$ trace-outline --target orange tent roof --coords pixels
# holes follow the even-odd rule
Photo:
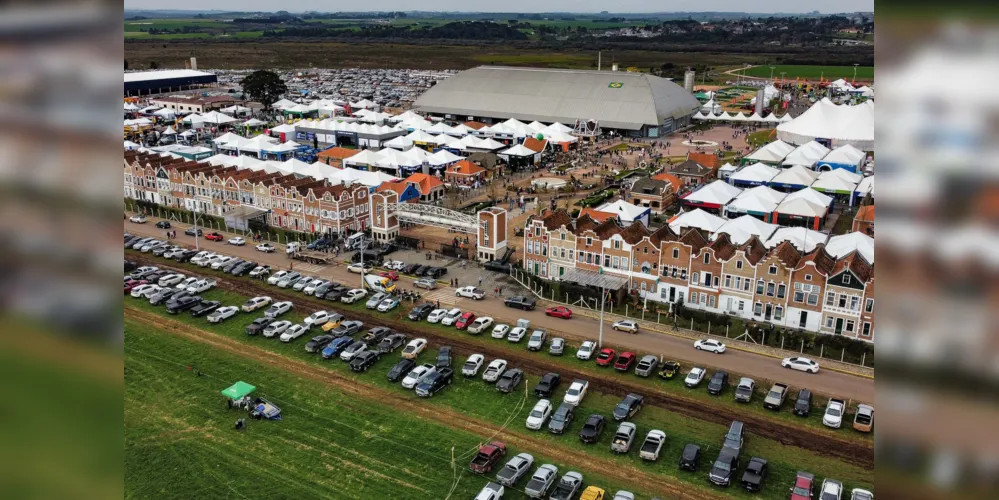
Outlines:
[[[716,171],[721,165],[721,160],[716,154],[708,153],[692,153],[688,153],[687,159],[692,160],[701,165],[709,168]]]
[[[446,171],[449,173],[461,175],[476,175],[485,172],[485,169],[467,160],[462,160],[448,167]]]
[[[545,148],[547,144],[547,140],[539,140],[534,137],[529,137],[524,141],[523,146],[536,152],[542,152]]]
[[[855,217],[855,220],[871,222],[875,221],[875,205],[867,205],[861,207],[858,211]]]
[[[317,156],[321,159],[326,157],[341,160],[355,155],[359,153],[359,150],[339,147],[334,147],[320,152]]]
[[[616,218],[616,214],[609,212],[600,211],[595,209],[589,208],[585,208],[580,212],[579,217],[587,215],[595,221],[598,222],[603,222],[608,219]]]
[[[426,195],[433,189],[439,186],[443,186],[443,182],[439,179],[433,176],[421,173],[415,173],[403,181],[407,183],[416,184],[418,189],[420,190],[421,195]]]
[[[384,182],[376,188],[376,192],[380,192],[389,190],[396,192],[400,197],[408,186],[408,184],[404,182]]]
[[[485,123],[474,121],[466,121],[468,122],[464,122],[464,125],[475,130],[479,130],[487,126]]]
[[[666,182],[671,184],[675,193],[678,193],[683,183],[677,176],[666,172],[655,175],[651,178],[654,180]]]

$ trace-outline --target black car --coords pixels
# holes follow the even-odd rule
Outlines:
[[[406,343],[407,338],[404,334],[398,333],[394,333],[387,336],[378,343],[378,351],[382,353],[391,353]]]
[[[707,386],[708,393],[714,395],[720,395],[728,384],[728,373],[724,371],[717,371],[712,376]]]
[[[416,365],[416,361],[411,359],[402,359],[390,370],[387,377],[390,382],[398,382],[404,378]]]
[[[192,258],[199,253],[197,250],[192,249],[186,250],[178,254],[174,255],[174,260],[179,263],[188,262]]]
[[[362,336],[360,339],[369,345],[375,345],[390,334],[393,333],[391,329],[387,327],[378,326],[370,329],[367,333]]]
[[[334,336],[330,335],[321,335],[319,336],[313,337],[310,341],[306,343],[305,348],[306,352],[313,353],[321,350],[335,338]]]
[[[485,269],[506,274],[509,274],[511,271],[511,265],[501,261],[493,260],[485,263],[484,265]]]
[[[350,289],[341,285],[335,284],[327,290],[321,297],[326,300],[337,302],[339,302],[341,297]],[[320,296],[319,295],[314,293],[314,294],[318,299]]]
[[[423,276],[423,274],[426,270],[430,268],[430,266],[424,265],[418,265],[414,270],[413,268],[412,274],[416,276]]]
[[[679,463],[679,469],[693,472],[697,470],[701,453],[701,449],[699,445],[689,443],[684,446]]]
[[[124,260],[124,271],[125,273],[129,273],[136,269],[138,266],[136,262],[128,260]]]
[[[752,457],[747,465],[741,480],[742,487],[749,491],[754,492],[760,491],[768,471],[768,464],[765,459],[757,457]]]
[[[191,236],[203,236],[203,232],[201,228],[196,229],[194,228],[189,228],[184,231],[185,236],[186,235]]]
[[[436,366],[438,370],[445,368],[450,368],[452,363],[452,348],[449,346],[442,346],[439,351],[436,361]]]
[[[501,376],[496,385],[497,390],[504,393],[509,393],[513,391],[523,378],[523,370],[515,368],[506,370]]]
[[[151,305],[159,305],[169,300],[175,296],[180,293],[185,293],[185,291],[180,290],[173,288],[164,288],[150,297],[149,301]]]
[[[558,373],[551,372],[545,374],[537,384],[534,390],[535,395],[540,398],[549,398],[560,384],[561,378]]]
[[[202,301],[201,303],[196,305],[192,307],[190,311],[192,317],[198,317],[207,314],[221,306],[221,301]]]
[[[640,410],[644,403],[644,396],[632,393],[630,393],[616,406],[613,412],[613,416],[616,421],[621,421],[632,417]]]
[[[367,350],[354,356],[350,362],[350,367],[352,371],[359,372],[365,371],[375,363],[381,357],[381,353],[375,351]]]
[[[363,327],[363,323],[359,321],[343,321],[341,324],[329,332],[336,337],[340,337],[357,333]]]
[[[406,264],[400,272],[403,274],[408,274],[412,275],[419,266],[420,268],[420,264],[412,263],[410,264]]]
[[[235,267],[231,270],[231,274],[238,277],[242,276],[246,274],[251,271],[258,266],[258,263],[250,261],[245,261],[239,265]]]
[[[202,299],[200,296],[192,296],[188,295],[178,299],[176,298],[169,300],[166,305],[167,312],[171,314],[175,314],[192,308],[201,303]]]
[[[261,333],[266,327],[276,320],[276,318],[262,317],[256,319],[248,325],[245,329],[246,335],[257,335]]]
[[[575,406],[567,403],[562,403],[554,413],[549,421],[548,428],[551,433],[556,434],[563,434],[569,427],[574,417],[575,410]]]
[[[408,319],[415,321],[419,321],[424,319],[435,309],[435,305],[430,303],[425,303],[416,306],[409,312]]]
[[[449,385],[453,379],[453,370],[449,368],[443,368],[431,374],[422,380],[422,381],[416,388],[415,392],[420,397],[430,397]]]
[[[424,276],[429,278],[438,279],[442,277],[447,274],[447,268],[443,267],[433,267],[426,271]]]
[[[161,257],[164,253],[172,248],[170,245],[163,244],[153,249],[152,249],[150,253],[155,256]]]
[[[812,405],[812,392],[808,389],[801,389],[798,393],[792,410],[795,415],[805,417],[809,416]]]
[[[147,274],[141,278],[151,283],[156,283],[162,278],[166,276],[172,272],[165,270],[157,270]]]
[[[317,298],[323,298],[328,291],[334,287],[339,285],[332,282],[327,282],[329,283],[324,283],[316,287],[313,291],[313,296]]]
[[[232,270],[246,262],[245,260],[237,258],[223,266],[221,270],[224,273],[231,274]]]
[[[719,456],[713,464],[708,476],[709,480],[713,483],[720,486],[727,486],[731,483],[732,477],[738,466],[738,452],[728,447],[723,447],[719,453]]]
[[[592,444],[598,441],[605,427],[605,419],[604,415],[594,414],[587,418],[579,434],[580,440],[584,443]]]
[[[521,309],[527,311],[534,310],[537,304],[536,300],[523,296],[515,296],[509,298],[504,301],[504,304],[508,307],[516,308]]]
[[[158,221],[155,225],[155,227],[164,229],[168,229],[172,227],[170,222],[168,221]]]

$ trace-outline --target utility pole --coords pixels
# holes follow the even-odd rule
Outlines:
[[[601,306],[599,320],[598,348],[602,348],[602,341],[604,325],[604,305],[606,301],[605,290],[605,286],[601,286]]]
[[[771,65],[770,67],[769,65],[770,73],[770,81],[773,81],[773,75],[775,68],[775,66]]]
[[[359,260],[361,272],[360,271],[361,281],[361,289],[364,290],[365,288],[364,257],[364,253],[367,247],[369,242],[365,239],[360,245],[360,260]]]
[[[200,251],[198,232],[198,226],[197,222],[198,216],[197,205],[197,201],[195,202],[193,213],[194,227],[194,233],[196,245],[196,251]]]
[[[859,63],[855,63],[853,64],[854,68],[853,77],[853,81],[850,83],[855,83],[856,79],[857,71]]]

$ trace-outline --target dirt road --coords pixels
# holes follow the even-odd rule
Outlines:
[[[613,331],[608,320],[604,325],[603,342],[626,347],[640,353],[652,353],[684,361],[689,365],[704,365],[713,366],[733,372],[771,380],[780,380],[797,387],[807,387],[819,393],[834,395],[856,401],[875,401],[875,380],[824,369],[815,375],[783,369],[778,359],[752,353],[730,349],[722,356],[695,350],[692,341],[682,337],[651,332],[643,332],[637,335]],[[570,332],[572,337],[598,340],[599,320],[578,314],[570,320],[548,317],[542,311],[524,312],[506,308],[500,299],[491,297],[481,301],[456,298],[448,288],[433,291],[442,303],[456,304],[458,308],[473,310],[478,316],[491,316],[498,322],[515,323],[518,318],[530,319],[532,325],[554,331]],[[200,247],[252,260],[286,270],[292,261],[282,253],[265,254],[255,250],[252,245],[237,247],[221,242],[212,242],[200,237]],[[360,276],[347,271],[345,266],[329,266],[312,271],[295,261],[295,269],[313,275],[331,279],[346,284],[360,286]],[[151,223],[135,224],[125,221],[124,230],[137,235],[163,237],[166,230],[155,228]],[[184,225],[174,224],[178,235],[174,242],[194,248],[194,238],[183,234]],[[399,286],[404,289],[411,288],[409,279],[404,277]],[[513,290],[505,290],[503,294],[509,296]]]

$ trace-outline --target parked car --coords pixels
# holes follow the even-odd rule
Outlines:
[[[437,288],[437,283],[435,280],[428,278],[421,278],[414,282],[413,286],[417,288],[422,288],[428,290],[433,290]]]
[[[524,327],[518,327],[511,328],[507,336],[507,340],[512,343],[519,343],[527,334],[527,329]]]
[[[772,410],[779,411],[786,398],[787,394],[789,390],[787,384],[775,383],[767,394],[764,400],[763,407]]]
[[[442,368],[424,378],[416,387],[416,394],[420,397],[431,397],[441,390],[450,385],[453,379],[453,370],[449,368]]]
[[[577,351],[576,355],[577,359],[584,360],[588,360],[592,357],[593,353],[596,348],[596,343],[592,341],[584,341],[580,347]]]
[[[302,288],[302,291],[305,295],[310,296],[315,295],[317,291],[321,291],[320,295],[321,297],[323,291],[324,293],[332,283],[330,280],[321,279],[317,278],[307,285]]]
[[[856,430],[867,433],[872,431],[874,415],[874,407],[867,404],[858,404],[857,411],[855,415],[853,427]]]
[[[443,308],[439,308],[431,311],[427,317],[427,322],[432,324],[439,323],[447,314],[448,310]]]
[[[644,403],[644,396],[632,393],[629,393],[615,408],[613,412],[613,416],[615,420],[620,421],[632,418],[642,407]]]
[[[367,261],[362,264],[358,262],[359,263],[353,263],[348,266],[347,269],[348,272],[359,274],[363,272],[366,273],[370,272],[373,268],[373,265]]]
[[[506,337],[510,330],[510,326],[506,324],[498,324],[493,327],[491,334],[491,337],[495,339],[502,339]]]
[[[192,227],[185,230],[184,234],[188,236],[203,236],[203,232],[201,228],[194,228]]]
[[[752,492],[756,492],[761,490],[765,479],[768,473],[768,463],[765,459],[757,457],[752,457],[749,461],[744,471],[741,482],[741,486],[745,489]]]
[[[353,337],[347,336],[342,337],[335,337],[321,350],[321,356],[325,359],[330,359],[339,358],[340,354],[355,341]]]
[[[504,442],[495,441],[480,446],[477,454],[471,461],[469,467],[473,472],[480,474],[486,474],[492,471],[494,467],[506,454],[506,446]]]
[[[782,367],[814,374],[819,371],[819,364],[811,359],[803,357],[790,357],[782,359],[781,363]]]
[[[550,500],[572,500],[578,491],[582,488],[583,480],[583,476],[577,472],[571,471],[563,475],[557,483],[550,497]]]
[[[204,236],[207,240],[214,241],[222,241],[224,240],[224,236],[217,232],[213,232]]]
[[[555,390],[560,384],[561,378],[558,373],[550,372],[542,376],[542,377],[534,389],[534,394],[541,398],[550,398],[553,394]]]
[[[496,382],[505,371],[507,366],[507,361],[500,359],[496,359],[489,363],[489,364],[483,373],[483,380],[491,383]]]
[[[382,300],[378,305],[376,309],[380,312],[386,312],[390,311],[399,305],[400,302],[398,298],[393,295],[390,295]]]
[[[753,379],[746,377],[741,377],[735,391],[734,399],[739,402],[748,403],[751,401],[755,388],[755,382]]]
[[[239,308],[232,306],[226,306],[217,309],[207,317],[208,323],[221,323],[226,319],[230,318],[234,316],[239,312]]]
[[[414,367],[403,379],[401,383],[402,387],[409,389],[413,389],[428,375],[436,372],[436,368],[430,364],[422,364]]]
[[[527,349],[530,351],[540,351],[544,346],[545,341],[547,337],[546,331],[540,329],[533,331],[527,345]]]
[[[341,303],[350,304],[362,299],[367,295],[366,291],[362,289],[351,289],[341,296],[340,299]]]
[[[270,275],[267,279],[267,283],[271,285],[275,285],[287,275],[290,274],[290,271],[280,270]]]
[[[252,312],[267,306],[271,304],[273,300],[270,296],[258,296],[249,299],[241,306],[242,312]]]
[[[148,300],[151,305],[159,305],[164,303],[168,300],[181,294],[188,294],[188,292],[176,289],[177,288],[163,288],[158,292],[150,296]]]
[[[466,377],[475,377],[484,364],[485,357],[481,354],[471,354],[461,368],[462,375]]]
[[[637,427],[635,424],[628,422],[622,422],[618,427],[612,439],[610,447],[612,452],[621,453],[628,453],[634,441],[637,431]]]
[[[336,337],[338,337],[353,335],[359,332],[363,327],[363,322],[355,320],[351,320],[349,321],[343,321],[335,328],[334,328],[328,332]]]
[[[249,272],[249,276],[253,278],[257,278],[261,279],[270,275],[271,269],[269,265],[259,265]]]
[[[287,343],[297,339],[306,333],[309,329],[303,324],[295,324],[288,328],[280,335],[279,340],[284,343]]]
[[[384,299],[389,295],[383,292],[378,292],[369,297],[365,305],[366,309],[376,309],[383,299]]]
[[[371,329],[361,337],[361,340],[365,342],[370,346],[376,345],[379,343],[390,334],[392,333],[391,328],[379,326]]]
[[[272,323],[274,322],[274,318],[265,317],[256,319],[248,325],[245,329],[245,333],[250,336],[260,334]]]
[[[874,500],[874,496],[872,492],[868,490],[859,488],[854,488],[851,492],[850,500]]]
[[[468,328],[476,319],[476,315],[471,312],[464,312],[458,319],[455,323],[456,330],[464,330]]]
[[[292,326],[294,326],[292,322],[285,320],[275,321],[273,322],[263,330],[262,335],[267,338],[269,338],[280,335],[286,330]]]
[[[513,368],[514,369],[509,369],[503,373],[497,382],[496,385],[497,390],[504,393],[510,393],[519,385],[523,378],[523,372],[521,369]]]
[[[641,459],[649,461],[656,461],[659,457],[659,455],[666,440],[666,434],[660,430],[650,430],[640,449],[639,455]]]
[[[537,303],[536,300],[523,296],[515,296],[506,299],[504,303],[507,307],[518,308],[527,311],[535,309]]]
[[[842,483],[836,480],[828,478],[825,478],[822,483],[820,490],[819,500],[841,500],[843,489]]]
[[[619,331],[628,332],[633,334],[638,333],[639,327],[636,321],[630,320],[620,320],[612,324],[612,329]]]
[[[745,429],[745,425],[742,421],[735,420],[730,425],[730,427],[724,439],[722,447],[730,448],[740,453],[744,443]]]
[[[637,358],[636,354],[632,352],[622,352],[617,358],[614,364],[614,368],[618,371],[626,371],[630,370],[632,366],[635,362]]]
[[[598,414],[591,414],[586,420],[579,434],[580,440],[584,443],[592,444],[598,441],[604,430],[606,423],[605,416]]]
[[[415,361],[410,359],[401,359],[388,373],[387,377],[390,382],[398,382],[413,370],[416,365]]]
[[[378,351],[384,354],[393,352],[401,347],[407,341],[407,337],[403,334],[399,333],[393,333],[382,339],[378,344]]]
[[[169,314],[176,314],[194,308],[202,302],[202,297],[195,295],[189,295],[177,299],[173,299],[167,302],[166,309]]]
[[[505,486],[512,486],[518,482],[530,469],[534,462],[533,456],[526,453],[520,453],[509,460],[497,474],[496,478],[498,483]]]
[[[648,377],[652,375],[657,367],[659,362],[658,358],[653,355],[645,355],[637,362],[635,369],[635,374],[642,377]]]
[[[383,266],[385,269],[397,271],[402,271],[406,267],[406,263],[399,261],[393,260],[391,261],[387,261]]]
[[[412,321],[419,321],[426,318],[434,309],[434,305],[430,303],[424,303],[414,307],[408,315],[408,319]]]
[[[716,371],[712,376],[707,386],[708,393],[712,395],[720,395],[728,384],[728,373],[724,371]]]
[[[604,348],[598,353],[596,362],[598,366],[611,366],[616,358],[616,350],[609,348]]]
[[[575,379],[569,387],[564,397],[564,402],[576,406],[580,404],[585,396],[588,388],[588,382],[580,379]]]
[[[591,485],[586,488],[581,495],[579,500],[605,500],[606,491],[596,486]]]
[[[565,319],[571,319],[572,315],[572,310],[564,306],[554,306],[546,308],[545,312],[546,316],[550,316]]]
[[[130,217],[129,221],[133,223],[142,224],[144,224],[148,222],[147,218],[145,216],[141,215],[137,215]]]
[[[726,345],[719,341],[712,339],[703,339],[695,341],[694,346],[696,350],[703,350],[711,352],[718,354],[724,353],[726,349]]]
[[[294,271],[287,274],[276,283],[279,288],[288,288],[293,286],[304,278],[300,273]]]
[[[546,399],[540,399],[535,405],[529,414],[526,420],[526,426],[528,429],[537,430],[541,429],[550,417],[552,412],[552,405],[550,401]]]
[[[414,359],[426,348],[427,344],[427,340],[423,338],[417,338],[410,341],[404,349],[402,353],[402,358]]]
[[[445,368],[450,368],[452,361],[452,348],[449,346],[442,346],[439,350],[436,360],[436,366],[438,370]]]
[[[796,478],[793,486],[791,490],[790,500],[812,500],[814,497],[815,479],[813,474],[807,472],[797,471]]]
[[[463,313],[459,308],[453,308],[448,311],[440,321],[441,324],[447,326],[452,326],[456,323]]]
[[[809,416],[812,404],[812,392],[808,389],[800,389],[791,412],[799,416],[805,417]]]
[[[822,422],[825,426],[837,429],[841,427],[844,415],[846,410],[845,401],[840,399],[832,398],[828,401]]]
[[[368,346],[364,341],[356,340],[348,346],[341,352],[339,356],[342,361],[349,362],[356,356],[362,352],[366,351]]]
[[[473,286],[465,286],[457,289],[455,293],[456,297],[470,298],[474,300],[480,300],[484,299],[486,294],[484,290],[478,288]]]
[[[293,303],[289,301],[283,301],[271,304],[270,306],[264,313],[265,317],[275,318],[293,309]]]
[[[399,281],[399,275],[397,272],[389,270],[391,271],[382,271],[377,273],[378,277],[386,278],[392,281]]]
[[[243,246],[246,244],[246,240],[241,237],[238,236],[231,238],[228,240],[228,244],[236,246]]]
[[[306,343],[305,347],[305,351],[311,353],[322,351],[325,347],[335,339],[332,335],[321,335],[314,337]]]
[[[276,248],[272,244],[268,243],[262,243],[255,246],[255,250],[266,253],[271,253],[275,252]]]
[[[551,464],[544,464],[539,467],[532,476],[524,488],[524,493],[531,498],[543,498],[554,483],[558,475],[558,471],[557,467]]]
[[[469,333],[476,334],[480,334],[488,329],[492,326],[494,322],[493,318],[489,317],[477,317],[467,329]]]
[[[615,494],[612,500],[635,500],[634,494],[628,491],[622,490],[618,490]]]
[[[705,376],[706,372],[703,368],[695,367],[690,370],[684,381],[685,386],[692,388],[697,387],[701,382]]]
[[[693,472],[697,470],[701,453],[700,446],[688,442],[684,447],[681,453],[681,457],[679,463],[679,469]]]
[[[163,287],[172,286],[176,285],[185,279],[185,275],[178,273],[171,273],[162,277],[158,280],[158,284]]]
[[[313,313],[309,316],[305,318],[303,322],[307,327],[311,328],[320,325],[324,325],[334,313],[328,311],[324,311],[320,310]]]
[[[563,402],[551,416],[548,425],[549,432],[556,434],[563,434],[570,426],[575,414],[575,406]]]
[[[381,353],[374,350],[365,350],[355,356],[349,363],[350,369],[355,372],[364,372],[380,359]]]
[[[720,451],[718,457],[713,463],[708,476],[710,482],[720,486],[726,486],[730,485],[733,476],[738,466],[738,452],[724,446]]]

